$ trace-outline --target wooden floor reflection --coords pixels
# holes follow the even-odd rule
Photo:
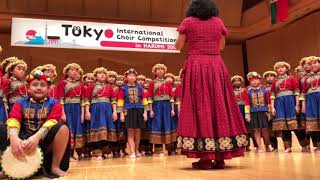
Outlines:
[[[183,156],[173,156],[161,158],[156,156],[152,157],[145,157],[134,160],[128,158],[112,159],[112,158],[100,161],[94,160],[83,161],[77,162],[73,162],[68,177],[61,178],[59,179],[86,180],[100,180],[104,179],[111,180],[189,180],[211,180],[215,179],[224,180],[307,180],[320,180],[320,155],[313,153],[301,153],[296,141],[292,154],[285,154],[282,147],[278,153],[262,153],[258,154],[254,152],[247,153],[245,157],[226,161],[227,166],[225,170],[208,170],[210,171],[195,170],[191,169],[191,163],[196,160],[192,159],[188,159]]]

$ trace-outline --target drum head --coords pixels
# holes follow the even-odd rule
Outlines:
[[[37,148],[34,152],[28,155],[21,159],[18,159],[14,157],[11,151],[11,147],[9,146],[4,152],[2,156],[1,164],[4,174],[13,179],[23,179],[28,178],[34,175],[41,167],[43,162],[43,158],[41,149]]]

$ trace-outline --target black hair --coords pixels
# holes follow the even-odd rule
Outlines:
[[[216,17],[219,15],[219,11],[214,0],[191,0],[191,2],[188,8],[186,13],[186,17],[195,17],[200,19],[201,20],[207,20],[211,18],[212,17]]]

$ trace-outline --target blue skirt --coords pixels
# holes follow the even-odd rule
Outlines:
[[[6,123],[7,117],[4,103],[3,102],[1,97],[0,104],[0,124],[1,124],[4,123],[2,124]]]
[[[295,108],[296,104],[296,101],[295,96],[281,96],[283,97],[276,98],[275,103],[276,115],[274,119],[273,118],[273,122],[272,126],[273,130],[294,130],[298,129],[298,125],[296,112]]]
[[[83,127],[81,121],[81,107],[79,103],[74,103],[70,104],[64,104],[64,108],[66,116],[66,120],[68,125],[71,132],[71,135],[73,139],[73,143],[71,145],[72,149],[77,148],[82,148],[85,144],[83,129]]]
[[[169,144],[176,141],[177,140],[176,127],[171,117],[171,105],[170,101],[166,101],[164,100],[162,101],[155,101],[153,104],[154,118],[150,123],[151,130],[150,135],[150,143],[155,144]]]
[[[318,92],[314,93],[313,93],[306,95],[306,131],[320,131],[320,93]]]
[[[117,140],[116,133],[116,128],[112,118],[113,109],[111,104],[102,102],[103,103],[96,103],[91,105],[90,108],[91,116],[91,120],[90,133],[89,142],[109,141],[113,142]]]

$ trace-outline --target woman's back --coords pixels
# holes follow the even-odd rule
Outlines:
[[[203,54],[208,55],[220,54],[220,41],[222,37],[222,35],[226,35],[227,31],[221,19],[217,18],[218,17],[213,17],[208,20],[201,20],[197,18],[191,17],[187,17],[189,18],[184,19],[180,26],[179,27],[178,31],[183,33],[186,34],[186,38],[188,43],[188,54],[199,55]]]

